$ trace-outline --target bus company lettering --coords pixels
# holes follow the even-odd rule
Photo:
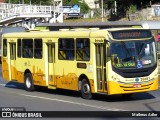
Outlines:
[[[139,32],[130,32],[126,33],[119,33],[119,37],[121,38],[128,37],[138,37],[142,34]]]
[[[60,82],[65,85],[68,85],[69,86],[73,84],[72,81],[68,81],[67,80]]]
[[[100,40],[96,39],[95,38],[95,42],[100,43],[104,42],[103,39],[98,39]]]
[[[52,42],[52,40],[48,40],[48,42]]]
[[[132,79],[129,78],[124,80],[127,82],[133,82],[134,81],[133,77]]]

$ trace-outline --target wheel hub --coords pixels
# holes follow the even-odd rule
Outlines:
[[[90,93],[90,88],[88,84],[84,84],[83,89],[84,93],[86,94]]]
[[[30,88],[31,87],[31,83],[28,77],[26,80],[26,84],[27,88]]]

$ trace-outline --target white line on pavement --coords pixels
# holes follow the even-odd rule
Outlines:
[[[0,84],[0,86],[5,86],[7,84]]]
[[[0,84],[0,86],[12,87],[17,87],[14,85],[10,85],[4,84]]]
[[[85,107],[90,107],[104,110],[113,111],[126,111],[128,110],[114,109],[113,109],[101,106],[91,105],[77,102],[68,101],[57,99],[48,98],[39,96],[28,95],[24,94],[17,94],[20,95],[34,98],[38,98],[48,100],[56,101],[60,102],[73,104],[87,106]],[[0,84],[0,86],[6,86],[6,84]]]
[[[57,99],[48,98],[39,96],[36,96],[24,94],[17,94],[20,95],[34,98],[38,98],[48,100],[56,101],[60,102],[73,104],[86,106],[89,107],[100,109],[104,110],[113,111],[126,111],[128,110],[118,109],[114,109],[113,107],[113,109],[101,106],[99,106],[87,104],[76,102],[69,101]],[[6,84],[0,84],[2,86],[6,86]],[[160,89],[160,86],[159,87]]]
[[[126,111],[128,110],[114,109],[108,108],[101,106],[91,105],[82,103],[69,101],[57,99],[48,98],[39,96],[28,95],[24,94],[18,94],[20,95],[34,98],[38,98],[42,99],[55,101],[67,103],[79,105],[83,105],[83,106],[95,108],[104,110],[113,111]]]

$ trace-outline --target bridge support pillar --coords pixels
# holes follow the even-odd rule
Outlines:
[[[31,18],[31,29],[34,29],[35,27],[35,19],[33,18]]]

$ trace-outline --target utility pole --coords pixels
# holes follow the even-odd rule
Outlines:
[[[103,8],[103,0],[101,0],[102,13],[102,22],[104,22],[103,17],[104,17]]]
[[[115,1],[115,15],[117,15],[117,4],[116,0]]]

